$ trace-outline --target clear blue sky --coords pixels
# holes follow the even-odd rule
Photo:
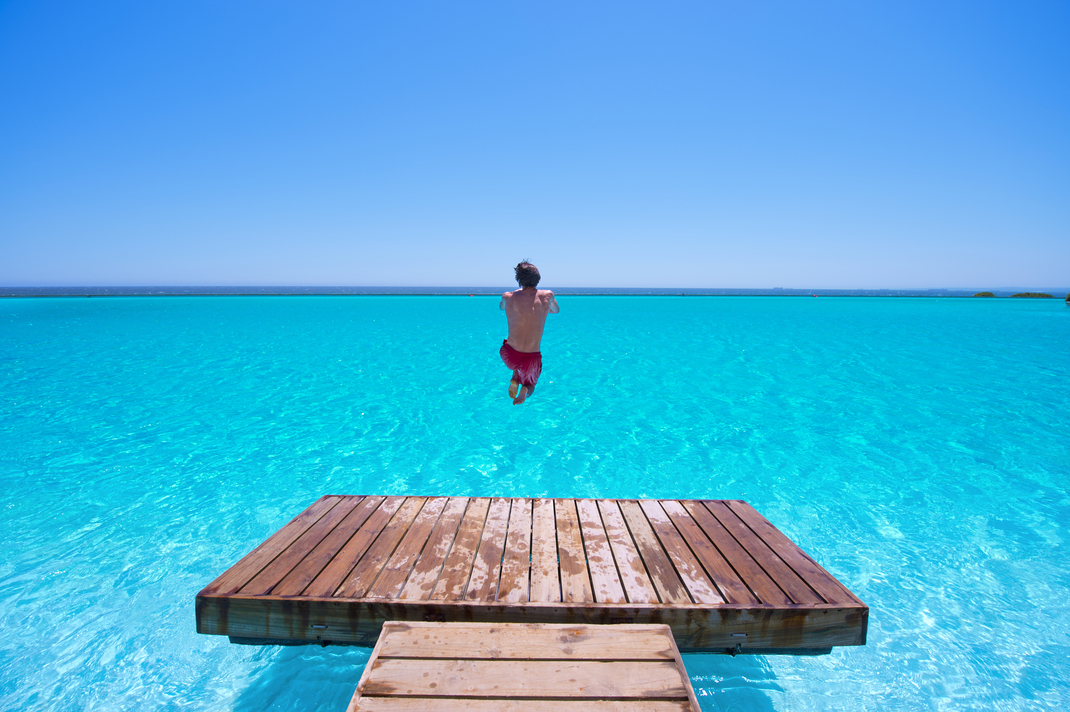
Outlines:
[[[521,257],[540,265],[546,286],[881,288],[1055,286],[1070,284],[1070,2],[490,2],[486,3],[62,2],[18,0],[0,3],[0,285],[502,285]]]

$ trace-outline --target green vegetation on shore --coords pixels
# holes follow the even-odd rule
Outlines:
[[[983,291],[985,292],[979,292],[973,295],[975,297],[995,297],[994,293],[987,291]]]
[[[1033,298],[1053,298],[1053,295],[1045,293],[1033,292],[1024,292],[1011,295],[1012,297]]]

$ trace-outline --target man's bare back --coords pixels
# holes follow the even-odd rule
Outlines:
[[[503,293],[499,308],[506,312],[509,330],[507,342],[516,350],[522,352],[536,352],[540,351],[542,337],[544,330],[546,318],[549,313],[559,313],[559,306],[552,291],[527,287],[516,291]]]
[[[516,267],[517,282],[523,287],[516,291],[503,293],[499,307],[506,312],[508,323],[508,337],[503,343],[500,353],[504,363],[513,370],[509,392],[510,397],[514,398],[514,404],[519,404],[532,394],[541,371],[541,342],[547,314],[559,312],[559,307],[552,291],[536,289],[540,276],[536,267],[529,263],[523,262]]]

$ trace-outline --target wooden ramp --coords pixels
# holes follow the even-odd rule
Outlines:
[[[865,644],[869,608],[749,505],[740,500],[601,500],[327,495],[316,502],[201,591],[195,600],[198,632],[230,636],[235,643],[352,643],[373,646],[385,620],[592,624],[633,623],[670,625],[679,647],[685,651],[827,653],[833,646]]]
[[[347,712],[430,712],[464,710],[475,712],[503,712],[512,710],[532,712],[701,712],[668,625],[633,625],[577,626],[538,624],[428,623],[386,622]]]

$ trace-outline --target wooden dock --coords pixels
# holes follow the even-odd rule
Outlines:
[[[667,624],[684,651],[818,654],[837,646],[865,645],[869,608],[747,503],[739,500],[603,500],[325,495],[196,595],[197,632],[230,636],[235,643],[340,643],[374,645],[385,621],[583,624]]]
[[[432,623],[386,622],[347,712],[427,712],[465,710],[476,712],[538,711],[542,712],[701,712],[669,626],[653,625],[574,626],[538,624]]]

